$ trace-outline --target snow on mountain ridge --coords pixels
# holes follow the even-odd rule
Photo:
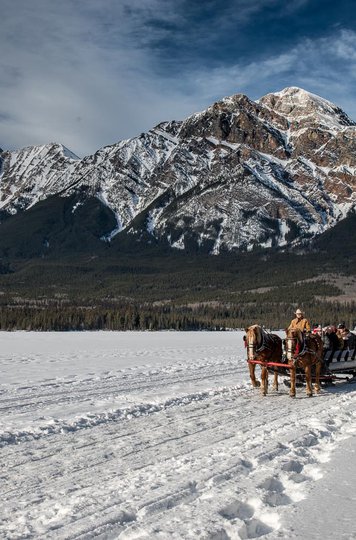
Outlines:
[[[323,106],[331,111],[335,110],[335,105],[328,100],[318,95],[301,88],[292,86],[294,87],[287,87],[278,92],[271,93],[274,95],[284,98],[288,98],[292,101],[294,101],[306,104],[310,101],[313,101],[316,105]]]
[[[62,191],[71,183],[71,175],[75,169],[76,165],[80,163],[79,158],[69,151],[62,144],[50,143],[46,145],[28,147],[15,151],[2,153],[3,164],[0,176],[0,208],[12,213],[22,209],[27,209],[42,199]]]
[[[163,122],[140,136],[99,149],[94,155],[79,160],[63,146],[53,144],[0,154],[3,164],[0,180],[0,208],[10,213],[26,209],[51,195],[67,196],[79,189],[96,197],[115,214],[117,225],[110,238],[122,231],[138,234],[146,233],[179,248],[194,244],[215,254],[225,249],[251,249],[256,245],[282,245],[322,232],[344,217],[346,210],[355,208],[356,126],[343,111],[328,101],[295,86],[273,94],[268,94],[256,102],[241,94],[235,94],[213,104],[204,111],[192,115],[182,122]]]
[[[301,121],[304,119],[316,116],[318,121],[325,122],[326,127],[337,129],[344,129],[349,126],[355,126],[356,124],[348,117],[344,111],[328,100],[298,87],[287,87],[281,91],[268,94],[260,98],[257,102],[263,105],[282,112],[292,122],[297,119]]]

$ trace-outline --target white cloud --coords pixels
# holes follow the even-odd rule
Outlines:
[[[0,147],[12,148],[55,141],[61,142],[80,155],[91,153],[100,147],[137,134],[164,120],[179,119],[205,107],[218,98],[238,92],[245,92],[254,99],[267,92],[293,85],[303,86],[341,105],[355,118],[356,38],[356,33],[349,30],[338,30],[329,37],[316,40],[305,40],[280,54],[247,64],[238,59],[235,64],[207,70],[197,63],[188,70],[176,70],[175,76],[152,68],[154,51],[148,44],[169,34],[169,25],[183,25],[184,13],[174,8],[180,2],[172,0],[88,0],[63,0],[59,2],[44,0],[1,0],[0,41],[1,53],[0,64]],[[246,19],[267,5],[278,5],[278,0],[261,0],[255,3],[245,0],[238,0],[239,14]],[[150,24],[159,13],[159,25]],[[300,7],[306,0],[299,0]],[[202,41],[206,37],[202,30]]]
[[[301,41],[291,49],[265,59],[247,64],[239,63],[229,67],[222,67],[207,71],[201,71],[198,76],[191,77],[195,87],[194,93],[202,96],[205,101],[213,96],[224,96],[239,92],[245,93],[255,99],[266,93],[279,90],[286,86],[299,86],[316,93],[334,102],[345,109],[350,116],[356,120],[356,105],[355,101],[356,93],[356,33],[349,30],[341,30],[329,36],[313,40],[307,39]]]
[[[131,42],[122,43],[125,36],[119,32],[119,39],[114,36],[115,24],[103,35],[103,29],[90,11],[90,1],[86,6],[88,11],[84,14],[70,10],[75,2],[50,3],[42,0],[34,0],[30,3],[21,2],[23,9],[19,14],[18,7],[9,2],[5,2],[7,16],[3,23],[0,42],[2,53],[0,61],[2,97],[0,107],[1,144],[5,147],[12,147],[44,143],[54,139],[62,142],[80,154],[92,152],[101,146],[135,134],[152,126],[153,119],[162,120],[172,115],[169,111],[174,93],[164,96],[151,74],[144,51],[135,48]],[[147,4],[146,17],[154,6],[153,2],[141,2],[141,10]],[[122,3],[113,13],[119,17],[126,4]],[[177,108],[178,114],[183,114],[185,98]],[[110,47],[110,36],[116,39],[115,46]],[[105,29],[106,20],[102,21]]]

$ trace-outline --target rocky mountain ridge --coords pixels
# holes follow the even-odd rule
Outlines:
[[[0,152],[0,209],[4,215],[14,215],[29,209],[53,196],[68,197],[79,194],[72,208],[73,215],[88,197],[94,197],[115,215],[116,226],[101,236],[103,240],[115,240],[124,231],[134,237],[154,238],[175,248],[184,249],[190,246],[215,254],[236,249],[250,250],[257,246],[267,247],[294,243],[326,231],[356,208],[356,124],[338,107],[326,100],[293,86],[253,101],[241,93],[215,103],[207,109],[180,122],[164,122],[137,137],[100,149],[93,155],[80,159],[61,145],[54,144]]]

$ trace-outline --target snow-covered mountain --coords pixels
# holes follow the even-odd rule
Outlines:
[[[285,245],[323,232],[345,217],[356,205],[356,124],[338,107],[322,98],[298,88],[293,87],[264,96],[256,102],[241,94],[226,98],[181,122],[164,122],[137,137],[100,149],[93,155],[80,159],[58,143],[0,153],[0,209],[10,215],[26,210],[51,196],[69,197],[79,190],[88,197],[95,197],[112,211],[116,219],[116,227],[105,236],[110,239],[124,231],[137,235],[149,234],[181,250],[193,244],[214,254],[238,248],[250,250],[256,245],[264,246]]]

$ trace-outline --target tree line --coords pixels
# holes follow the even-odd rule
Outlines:
[[[220,304],[215,302],[211,304],[177,305],[173,303],[163,303],[158,305],[145,303],[141,304],[122,303],[115,306],[97,305],[93,306],[60,304],[54,305],[36,304],[32,302],[21,305],[2,306],[0,313],[0,330],[11,331],[18,330],[51,331],[118,330],[220,330],[239,329],[257,323],[271,329],[285,328],[293,317],[297,304],[278,302],[253,302]],[[356,323],[355,314],[356,302],[345,303],[314,301],[301,306],[312,323],[324,325],[343,322],[352,329]]]

